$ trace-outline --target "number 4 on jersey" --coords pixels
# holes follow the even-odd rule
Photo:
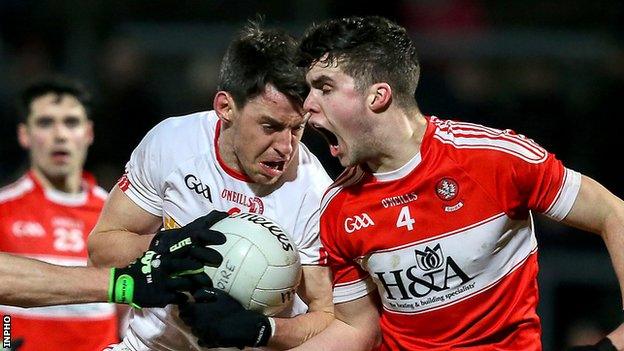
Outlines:
[[[413,225],[415,221],[411,216],[408,206],[403,206],[405,207],[402,207],[396,222],[396,227],[399,228],[406,226],[409,231],[413,230]]]

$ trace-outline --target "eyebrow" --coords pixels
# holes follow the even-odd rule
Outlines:
[[[277,126],[281,128],[285,128],[288,127],[288,124],[283,122],[268,115],[262,115],[260,118],[260,122],[263,123],[269,123],[275,126]],[[309,119],[310,114],[306,113],[302,122],[297,124],[297,126],[304,125],[307,123],[307,119]]]
[[[310,85],[316,87],[324,84],[328,82],[333,82],[333,79],[330,77],[326,75],[322,75],[320,76],[315,78],[310,81]]]

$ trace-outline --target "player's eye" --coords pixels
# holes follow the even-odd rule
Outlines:
[[[276,126],[271,124],[262,124],[262,127],[265,132],[273,132],[277,130]]]
[[[64,123],[67,128],[74,128],[79,126],[81,122],[79,118],[75,117],[69,117],[64,120]]]
[[[38,127],[41,128],[49,128],[53,126],[54,122],[52,118],[47,117],[44,117],[37,119],[34,124]]]
[[[323,85],[320,90],[321,90],[322,94],[325,95],[331,92],[332,88],[331,86],[327,84],[323,84]]]

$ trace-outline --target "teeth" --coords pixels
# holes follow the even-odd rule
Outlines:
[[[281,170],[283,166],[283,162],[264,162],[264,165],[268,167],[269,168],[276,170]]]

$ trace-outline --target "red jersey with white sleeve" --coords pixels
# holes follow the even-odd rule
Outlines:
[[[537,245],[531,212],[536,211],[557,220],[563,219],[571,208],[580,188],[580,174],[564,167],[562,163],[532,140],[508,130],[499,130],[468,123],[455,122],[429,117],[427,129],[419,153],[403,167],[393,172],[370,174],[357,167],[346,170],[324,197],[320,222],[321,240],[334,275],[334,303],[351,301],[377,290],[383,305],[381,324],[383,340],[380,350],[447,350],[451,347],[473,350],[541,350],[540,323],[536,310],[538,300],[537,275]]]
[[[41,260],[55,264],[69,266],[85,266],[87,262],[87,236],[95,224],[107,196],[106,191],[96,185],[94,178],[88,174],[83,174],[83,191],[78,194],[68,194],[52,189],[44,189],[30,171],[14,183],[5,187],[0,190],[0,251]],[[20,351],[45,351],[65,350],[88,351],[99,350],[118,340],[117,322],[115,306],[105,303],[89,303],[24,309],[15,307],[0,306],[0,314],[11,316],[11,337],[13,341],[23,339]]]

